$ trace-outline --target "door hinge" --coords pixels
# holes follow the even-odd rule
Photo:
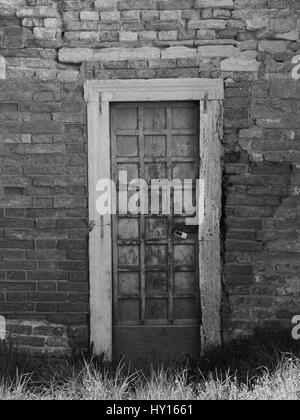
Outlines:
[[[101,231],[101,238],[104,238],[104,218],[102,214],[100,218],[100,223],[98,224],[96,220],[92,220],[88,225],[89,230],[90,234],[94,229],[96,227],[100,227]]]
[[[93,231],[97,224],[95,220],[92,220],[89,224],[89,232],[91,233]]]

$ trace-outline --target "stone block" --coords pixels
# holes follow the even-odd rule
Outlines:
[[[95,11],[84,11],[80,12],[80,19],[83,21],[98,21],[99,19],[99,12]]]
[[[248,50],[247,52],[242,52],[238,57],[234,57],[228,58],[222,61],[221,64],[221,71],[238,72],[256,72],[259,70],[260,64],[256,59],[256,51],[252,51],[253,54],[249,54]]]
[[[210,46],[201,46],[198,48],[198,52],[199,56],[204,57],[237,57],[239,54],[239,50],[238,48],[231,45],[212,45]]]
[[[265,41],[265,40],[259,42],[258,47],[259,51],[263,52],[274,53],[282,53],[287,52],[288,44],[288,42],[284,41]]]
[[[86,48],[61,48],[59,52],[58,57],[60,62],[69,63],[81,63],[87,61],[93,61],[94,55],[94,53],[92,49]]]
[[[195,49],[190,48],[186,47],[171,47],[166,49],[161,52],[161,58],[164,59],[170,59],[189,58],[196,58],[197,56],[197,50]]]
[[[115,0],[96,0],[95,3],[95,9],[98,10],[102,11],[105,10],[114,10],[116,6],[117,1]]]
[[[208,19],[206,20],[198,20],[196,21],[192,20],[188,22],[188,29],[204,29],[221,30],[226,28],[226,20],[212,19]]]
[[[121,30],[119,37],[120,35],[120,41],[127,42],[133,42],[138,40],[138,36],[137,32],[126,32],[128,31],[122,32]]]
[[[234,5],[233,0],[197,0],[196,3],[195,7],[198,8],[229,8],[233,9],[234,7]]]
[[[33,34],[35,39],[48,40],[55,40],[56,38],[57,30],[54,28],[44,28],[36,27],[35,29],[34,27]]]

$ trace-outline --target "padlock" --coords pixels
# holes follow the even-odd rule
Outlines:
[[[187,239],[188,235],[187,233],[177,230],[175,232],[174,230],[174,235],[179,238],[184,240]]]

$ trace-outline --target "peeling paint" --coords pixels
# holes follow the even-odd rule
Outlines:
[[[6,320],[4,316],[0,316],[0,340],[5,340],[6,338]]]
[[[0,79],[6,79],[6,61],[4,57],[2,56],[0,56]]]

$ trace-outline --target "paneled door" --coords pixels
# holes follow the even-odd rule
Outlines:
[[[199,271],[198,226],[185,226],[186,218],[193,216],[184,209],[182,214],[175,213],[176,191],[171,189],[170,200],[164,202],[162,189],[160,193],[160,205],[151,207],[154,198],[149,187],[147,192],[148,202],[148,213],[128,212],[118,207],[113,219],[113,347],[115,357],[125,357],[132,360],[165,361],[179,360],[187,355],[192,358],[198,358],[200,354],[200,325],[201,317],[199,289]],[[111,145],[112,175],[118,191],[128,189],[119,183],[120,173],[126,173],[128,183],[136,179],[145,180],[148,186],[155,180],[159,180],[163,183],[167,180],[194,180],[191,189],[195,196],[195,181],[199,176],[199,102],[148,102],[146,103],[116,103],[111,105]],[[136,183],[131,185],[128,194],[128,201],[146,186]],[[169,202],[171,211],[167,212]]]

